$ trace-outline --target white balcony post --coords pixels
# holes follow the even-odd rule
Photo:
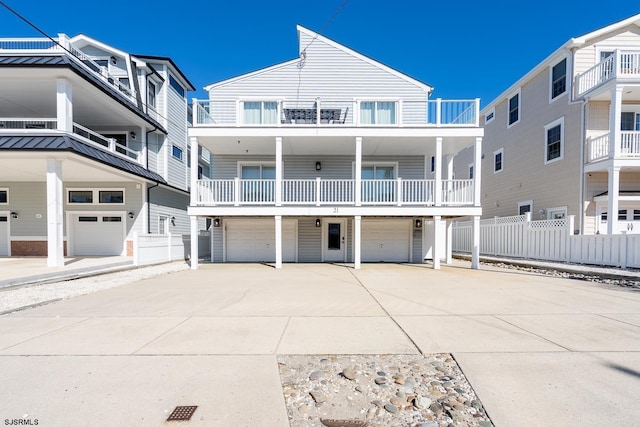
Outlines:
[[[621,146],[621,118],[623,87],[617,86],[611,90],[611,98],[609,124],[610,135],[609,146],[609,158],[617,158],[620,156]]]
[[[475,127],[479,127],[480,123],[480,98],[476,98],[475,101],[475,111],[474,113],[475,117],[475,121],[474,123]]]
[[[275,161],[276,162],[275,169],[275,206],[282,206],[282,164],[282,137],[275,137],[276,146],[276,150]]]
[[[453,160],[454,156],[449,154],[445,156],[446,164],[446,175],[447,183],[446,187],[447,195],[447,201],[450,205],[453,202],[462,202],[465,200],[458,200],[453,197],[455,188],[454,189],[453,176]]]
[[[619,190],[620,167],[610,167],[608,170],[608,202],[607,225],[607,235],[619,234],[618,226]]]
[[[472,235],[473,235],[471,268],[474,269],[479,269],[480,247],[480,216],[474,216],[472,222]]]
[[[436,126],[439,127],[440,127],[441,123],[441,112],[442,100],[441,98],[437,98],[436,101]]]
[[[199,265],[199,261],[198,228],[198,216],[191,216],[190,219],[190,269],[194,270],[198,269]],[[169,242],[169,248],[171,248],[171,239]]]
[[[434,235],[432,251],[433,269],[440,269],[440,257],[439,252],[444,243],[442,240],[441,225],[441,216],[437,215],[434,218]]]
[[[442,156],[442,147],[443,137],[437,137],[436,140],[435,166],[435,175],[434,179],[435,191],[435,206],[442,206],[442,164],[441,160]]]
[[[477,136],[474,146],[474,161],[473,165],[474,177],[474,193],[473,200],[474,206],[481,206],[481,166],[482,138]]]
[[[315,187],[316,195],[315,194],[316,202],[316,206],[320,206],[321,202],[321,179],[320,177],[316,177],[316,183]]]
[[[275,218],[275,269],[281,269],[282,267],[282,215],[276,215]]]
[[[191,164],[190,177],[191,184],[190,201],[191,206],[196,206],[197,204],[199,193],[201,190],[198,185],[198,170],[199,158],[198,151],[199,153],[198,141],[196,137],[191,137],[190,140],[190,160]]]
[[[316,100],[316,125],[319,125],[321,122],[321,104],[320,106],[321,101],[319,97],[316,97],[315,102]]]
[[[361,206],[361,182],[362,160],[362,137],[356,137],[355,167],[355,202],[355,206]]]
[[[453,221],[445,221],[446,231],[446,264],[448,265],[452,264],[452,246],[453,230],[453,226],[452,228]]]
[[[397,206],[402,206],[403,199],[402,194],[402,180],[399,176],[396,181],[397,185],[396,191],[397,197]]]
[[[354,247],[354,269],[361,269],[361,216],[357,215],[354,218],[354,228],[353,232],[354,234],[353,239],[354,239],[353,243]]]
[[[47,246],[48,250],[47,257],[47,267],[60,267],[64,266],[63,220],[63,193],[62,170],[62,160],[48,159],[47,164],[46,185],[47,193]]]
[[[73,118],[72,85],[67,79],[56,79],[56,100],[57,122],[57,129],[66,132],[73,132]]]

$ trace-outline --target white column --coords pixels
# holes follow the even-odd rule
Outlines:
[[[355,182],[355,206],[361,206],[361,181],[362,159],[362,137],[356,137],[355,167]]]
[[[59,130],[69,132],[73,132],[73,116],[72,93],[72,85],[67,79],[57,79],[56,84],[57,91],[56,94],[57,128]]]
[[[357,215],[359,216],[355,216],[354,225],[354,269],[361,269],[361,216]]]
[[[141,234],[145,234],[148,233],[149,227],[149,223],[150,219],[148,215],[149,213],[148,204],[149,202],[147,198],[147,183],[143,181],[140,185],[141,189],[141,196],[143,203],[142,202],[141,212],[139,212],[139,215],[142,219],[142,230],[143,230]]]
[[[197,183],[198,179],[198,175],[199,153],[198,141],[196,137],[190,137],[190,160],[191,164],[190,179],[191,183],[190,200],[190,206],[197,206],[199,187]]]
[[[453,162],[454,156],[449,154],[445,156],[446,162],[446,177],[449,181],[453,179]]]
[[[474,161],[473,165],[474,173],[474,206],[481,206],[481,171],[482,141],[482,137],[477,137],[474,146]]]
[[[190,216],[190,235],[191,239],[190,246],[190,252],[191,254],[190,259],[191,265],[191,269],[194,270],[198,269],[199,265],[198,234],[198,220],[197,216]]]
[[[275,269],[281,269],[282,267],[282,215],[276,215],[275,218]]]
[[[611,235],[615,234],[619,234],[618,220],[619,196],[620,167],[610,167],[608,170],[608,201],[607,224],[607,234]]]
[[[275,140],[276,144],[275,163],[276,161],[275,170],[275,206],[282,206],[282,144],[282,138],[277,136]]]
[[[474,216],[472,223],[472,233],[473,237],[472,250],[472,254],[471,269],[479,269],[480,239],[480,216]]]
[[[441,216],[437,215],[439,216],[434,216],[434,235],[432,251],[433,269],[440,269],[440,257],[439,255],[440,249],[444,244],[442,237],[441,228]]]
[[[452,227],[453,221],[445,221],[446,231],[446,261],[445,261],[448,265],[452,264]]]
[[[64,266],[63,220],[63,193],[62,170],[62,160],[48,159],[47,164],[46,186],[47,190],[47,234],[48,248],[47,267],[60,267]]]
[[[442,145],[443,137],[437,137],[436,140],[435,166],[434,186],[435,196],[435,206],[441,206],[442,202]]]
[[[621,116],[622,102],[623,88],[618,86],[611,90],[611,98],[609,122],[610,133],[609,138],[610,156],[608,157],[616,158],[620,156],[621,142]]]

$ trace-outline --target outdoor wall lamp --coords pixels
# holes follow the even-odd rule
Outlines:
[[[14,211],[12,211],[11,214],[11,218],[14,219],[18,219],[18,213]]]
[[[544,209],[540,209],[538,212],[540,218],[542,218],[545,213],[545,210]]]
[[[315,227],[321,227],[321,220],[320,218],[316,218],[315,223]]]
[[[219,218],[214,218],[213,223],[213,227],[217,228],[221,226],[221,219]]]
[[[130,138],[133,140],[135,140],[137,135],[136,134],[135,132],[131,131],[130,134]]]
[[[175,226],[175,220],[176,220],[175,216],[172,216],[171,219],[171,225]]]
[[[128,212],[128,218],[133,219],[134,217],[134,213],[132,212]]]
[[[320,171],[321,169],[321,163],[322,162],[318,161],[315,163],[315,167],[316,171]]]
[[[418,218],[419,219],[415,219],[414,225],[415,223],[415,229],[421,229],[423,224],[422,223],[422,219]]]

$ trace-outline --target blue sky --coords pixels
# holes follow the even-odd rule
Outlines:
[[[534,2],[493,1],[351,0],[321,34],[435,87],[434,97],[453,99],[481,98],[484,106],[570,38],[592,31],[640,12],[639,0],[618,0],[605,2],[579,1],[538,0]],[[345,0],[247,0],[243,1],[193,0],[183,3],[172,1],[102,2],[71,0],[57,1],[3,0],[48,34],[65,33],[70,36],[83,33],[128,52],[171,57],[199,90],[189,97],[204,97],[202,86],[294,58],[297,54],[296,23],[319,32]],[[31,37],[39,34],[0,6],[0,37]]]

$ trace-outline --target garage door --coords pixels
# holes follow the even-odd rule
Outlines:
[[[226,260],[230,262],[275,262],[275,219],[244,219],[242,220],[226,220]],[[283,262],[296,262],[296,220],[282,220],[282,229]]]
[[[379,220],[363,220],[361,234],[361,258],[363,262],[409,262],[410,258],[410,233],[412,224],[410,220],[383,219]]]
[[[9,232],[8,225],[8,217],[5,215],[0,215],[0,256],[9,256],[9,247],[8,236]]]
[[[92,256],[108,256],[121,255],[123,252],[124,234],[123,220],[122,216],[104,215],[82,215],[73,217],[72,240],[73,255]]]

